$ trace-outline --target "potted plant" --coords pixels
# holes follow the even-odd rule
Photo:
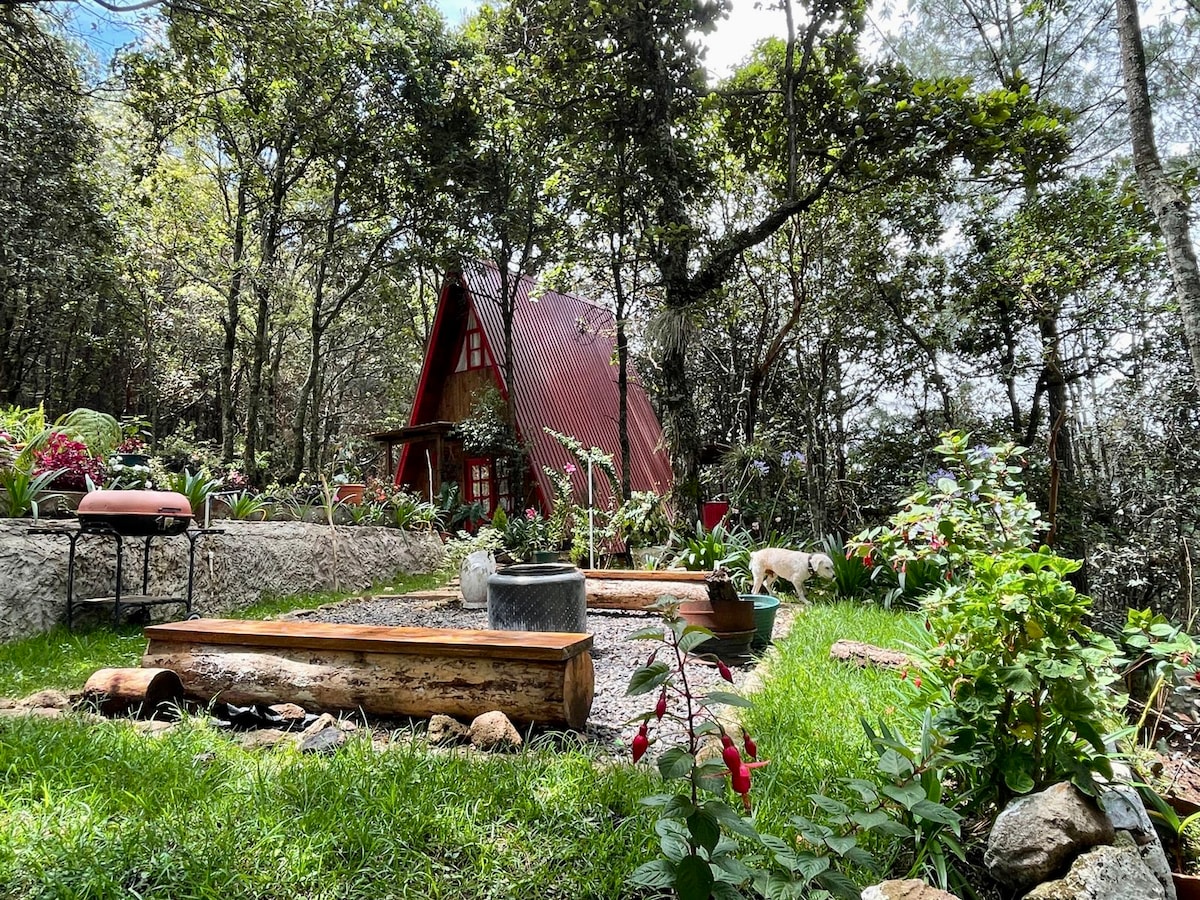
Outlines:
[[[662,558],[671,539],[672,525],[662,497],[652,491],[632,491],[628,499],[619,507],[614,517],[614,524],[617,535],[625,541],[636,566],[641,567],[651,560],[657,561]]]
[[[45,484],[45,489],[58,495],[59,508],[65,511],[75,509],[85,493],[105,483],[108,470],[102,458],[91,454],[85,444],[60,431],[52,431],[39,449],[34,450],[31,475],[35,477],[48,473],[55,473]]]
[[[365,486],[361,465],[350,446],[342,443],[337,449],[334,456],[335,473],[331,482],[334,489],[334,501],[348,505],[360,505],[363,501]]]

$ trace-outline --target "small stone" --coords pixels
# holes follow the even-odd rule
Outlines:
[[[890,880],[864,889],[861,894],[861,900],[959,900],[956,896],[940,889],[934,887],[918,879],[909,879],[905,880]]]
[[[43,690],[30,695],[16,702],[16,706],[27,709],[38,708],[50,708],[65,710],[71,708],[71,701],[65,693],[55,690]]]
[[[472,746],[483,751],[502,751],[519,749],[523,743],[521,736],[507,716],[501,711],[492,711],[478,716],[472,722],[469,730]]]
[[[1076,855],[1097,845],[1110,843],[1114,835],[1113,826],[1092,800],[1069,783],[1060,783],[1040,792],[1013,800],[997,818],[989,836],[984,861],[989,871],[996,880],[1017,890],[1026,890],[1057,873]]]
[[[471,736],[470,728],[452,717],[440,713],[431,717],[427,726],[426,737],[428,744],[432,746],[443,746],[456,744],[469,740]]]
[[[292,735],[279,729],[258,729],[246,733],[240,737],[240,746],[246,750],[270,749],[284,742],[292,739]]]
[[[294,703],[282,703],[269,706],[268,709],[286,723],[290,723],[303,721],[307,714],[306,710]]]
[[[298,745],[301,753],[331,753],[347,741],[347,735],[336,727],[331,726],[313,734],[303,736]]]
[[[326,729],[337,726],[337,720],[330,714],[326,713],[321,715],[301,732],[301,739],[318,734]]]

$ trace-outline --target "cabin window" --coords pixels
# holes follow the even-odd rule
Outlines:
[[[485,368],[487,364],[487,353],[484,346],[482,329],[473,311],[468,314],[467,326],[455,371],[460,372]]]
[[[493,476],[491,460],[485,458],[472,458],[466,460],[466,502],[471,503],[479,502],[489,515],[495,510]]]

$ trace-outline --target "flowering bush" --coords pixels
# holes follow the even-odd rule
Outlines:
[[[106,465],[102,459],[90,454],[85,444],[61,432],[52,432],[43,448],[34,452],[34,463],[32,473],[35,477],[46,472],[60,472],[49,485],[52,489],[82,491],[89,489],[89,480],[92,487],[104,484],[106,473]]]
[[[530,507],[520,514],[514,514],[506,519],[503,534],[504,546],[518,558],[525,561],[532,559],[533,553],[550,547],[551,524],[535,508]]]
[[[915,562],[933,565],[949,581],[970,574],[970,560],[981,554],[997,554],[1010,550],[1029,548],[1045,525],[1035,505],[1020,490],[1020,467],[1015,460],[1025,450],[1010,442],[999,446],[970,446],[970,436],[957,430],[941,434],[942,442],[936,449],[945,464],[904,500],[888,526],[867,529],[848,542],[848,554],[858,555],[868,568],[882,560],[897,575],[899,591],[904,592],[909,567]],[[921,579],[928,580],[928,567],[921,567]]]

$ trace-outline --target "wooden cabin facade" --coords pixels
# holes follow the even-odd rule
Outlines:
[[[479,501],[490,514],[498,505],[513,513],[530,505],[549,513],[554,489],[542,466],[566,472],[575,459],[545,428],[570,436],[586,447],[600,447],[620,465],[618,425],[619,400],[612,314],[575,296],[553,292],[532,296],[533,280],[524,276],[515,282],[513,334],[515,392],[505,383],[504,325],[500,307],[500,275],[493,265],[476,262],[445,278],[408,427],[372,436],[387,446],[388,472],[394,471],[394,482],[428,498],[436,498],[444,481],[458,482],[466,502]],[[634,372],[629,373],[628,426],[631,449],[630,477],[633,489],[667,492],[673,476],[658,421]],[[478,450],[478,441],[464,440],[462,423],[479,420],[480,405],[490,397],[506,403],[515,395],[517,442],[528,450],[529,469],[520,480],[505,471],[506,454]],[[609,491],[605,477],[596,472],[593,482],[597,504],[607,504]],[[576,471],[570,476],[577,499],[587,498],[586,472]],[[513,496],[512,484],[524,481],[523,497]]]

